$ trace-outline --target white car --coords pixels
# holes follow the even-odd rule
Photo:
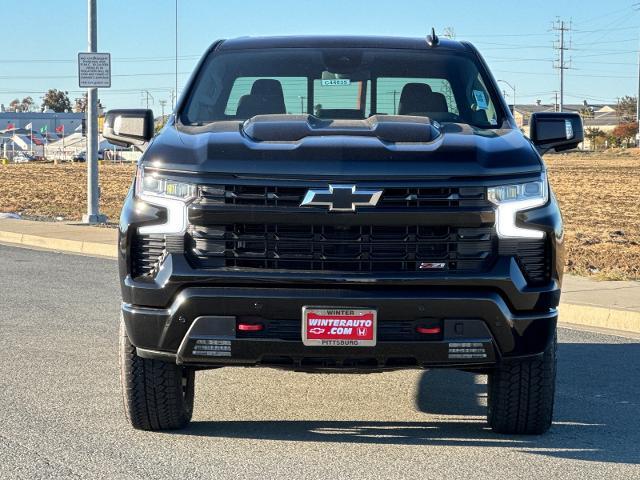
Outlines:
[[[26,163],[34,160],[34,157],[28,154],[24,153],[19,153],[13,156],[13,162],[16,163]]]

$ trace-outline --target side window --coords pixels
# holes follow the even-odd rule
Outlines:
[[[459,116],[459,111],[450,83],[446,79],[434,78],[377,78],[377,113],[393,115],[398,113],[398,106],[403,88],[408,84],[413,83],[425,84],[429,86],[432,92],[443,95],[446,101],[448,112]]]
[[[306,109],[307,81],[306,77],[237,77],[234,82],[224,111],[225,115],[230,116],[236,115],[239,100],[244,95],[250,94],[254,82],[259,79],[273,79],[279,81],[282,87],[286,110],[287,114],[297,114],[301,113],[301,104]]]

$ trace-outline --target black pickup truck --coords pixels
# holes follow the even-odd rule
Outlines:
[[[488,375],[488,423],[496,432],[532,434],[545,432],[551,426],[556,372],[556,324],[563,266],[563,229],[560,211],[549,185],[541,155],[546,151],[575,148],[583,139],[582,120],[573,113],[542,113],[531,116],[529,138],[519,130],[483,59],[472,44],[437,38],[434,34],[424,38],[351,37],[297,37],[243,38],[215,42],[203,56],[166,126],[154,137],[154,117],[150,110],[115,110],[107,114],[103,135],[113,143],[138,146],[144,152],[120,217],[119,268],[123,296],[120,347],[121,375],[127,417],[135,428],[153,430],[184,427],[192,417],[195,371],[226,366],[264,366],[308,372],[361,373],[413,368],[456,368]]]

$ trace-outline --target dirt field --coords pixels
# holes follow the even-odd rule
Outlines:
[[[590,275],[604,279],[640,279],[640,151],[630,150],[545,156],[545,160],[549,168],[551,185],[561,205],[565,224],[567,251],[567,270],[578,275]]]
[[[567,270],[573,273],[605,279],[640,279],[640,152],[628,150],[619,152],[575,153],[563,155],[550,155],[545,158],[549,168],[552,187],[562,206],[566,228],[567,254]],[[0,212],[15,212],[27,217],[50,219],[61,217],[66,220],[79,220],[86,207],[86,166],[82,164],[61,166],[32,164],[28,165],[0,165]],[[101,212],[106,214],[112,222],[117,222],[121,202],[129,187],[134,171],[132,165],[104,165],[100,167],[101,191]]]

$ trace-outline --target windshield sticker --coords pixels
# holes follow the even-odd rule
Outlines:
[[[322,86],[343,86],[350,85],[351,82],[350,79],[324,79],[320,82]]]
[[[488,103],[485,95],[483,91],[479,90],[473,90],[473,93],[477,107],[477,109],[481,110],[485,110],[488,109]]]

